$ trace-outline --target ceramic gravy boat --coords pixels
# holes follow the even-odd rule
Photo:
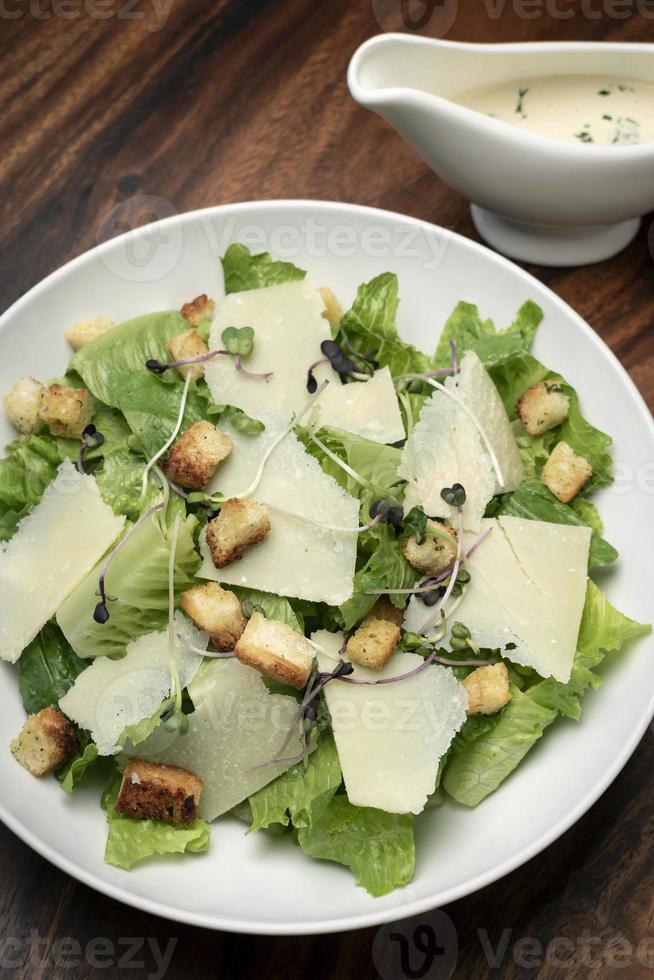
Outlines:
[[[654,82],[654,44],[572,43],[469,44],[387,33],[368,40],[356,51],[349,65],[348,85],[355,100],[388,120],[441,178],[472,201],[472,216],[479,234],[501,252],[524,261],[561,266],[586,264],[606,259],[623,249],[637,233],[642,215],[654,207],[654,142],[617,147],[563,142],[505,122],[449,101],[464,92],[519,79],[555,75],[588,75],[619,76]]]

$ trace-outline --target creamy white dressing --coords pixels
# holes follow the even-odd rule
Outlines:
[[[515,80],[466,92],[451,100],[458,104],[501,120],[552,138],[568,142],[601,145],[630,145],[654,141],[654,83],[629,78],[583,75],[560,75]]]

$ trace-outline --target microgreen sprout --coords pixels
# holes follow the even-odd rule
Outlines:
[[[314,394],[316,392],[318,385],[317,379],[313,373],[316,367],[329,363],[329,358],[325,357],[319,359],[312,363],[308,369],[306,386],[307,390],[310,394]]]
[[[250,619],[252,615],[256,612],[260,613],[261,615],[265,615],[265,611],[261,605],[253,602],[252,598],[246,597],[241,602],[241,611],[246,619]]]
[[[155,359],[150,359],[144,363],[147,369],[156,374],[162,374],[167,370],[200,363],[206,362],[220,355],[226,355],[228,352],[224,350],[217,350],[189,358],[179,359],[168,362],[161,362]]]
[[[209,651],[200,647],[195,646],[185,639],[182,634],[177,633],[177,640],[189,651],[201,656],[211,658],[231,658],[235,657],[234,651]]]
[[[185,379],[183,391],[177,420],[170,437],[152,458],[148,462],[144,468],[142,482],[141,500],[145,498],[147,491],[147,485],[150,471],[165,454],[168,450],[175,440],[182,426],[187,402],[190,384],[192,379],[190,373]]]
[[[89,450],[102,446],[105,441],[104,435],[96,429],[95,425],[89,424],[82,432],[80,449],[77,461],[77,468],[80,473],[84,473],[84,457]]]
[[[321,343],[320,348],[322,353],[329,361],[333,369],[339,374],[344,375],[357,372],[357,368],[353,361],[348,357],[335,341],[331,340],[326,340]]]
[[[242,366],[241,359],[242,355],[237,354],[234,359],[235,367],[237,371],[246,377],[256,380],[261,380],[268,382],[273,376],[273,372],[255,372],[249,371]]]
[[[182,709],[182,690],[176,653],[176,633],[174,627],[175,603],[175,569],[177,545],[180,523],[179,513],[175,519],[170,545],[168,576],[168,641],[169,663],[171,681],[170,690],[170,706],[165,712],[162,718],[163,727],[168,731],[184,735],[188,731],[189,721]]]
[[[244,326],[240,328],[231,326],[222,331],[221,338],[228,353],[234,356],[248,357],[252,352],[254,348],[254,331],[252,327],[248,326]]]
[[[452,339],[450,339],[449,343],[451,355],[451,372],[453,375],[459,373],[460,369],[456,342]]]
[[[463,506],[466,500],[466,493],[464,487],[459,483],[455,483],[450,487],[446,487],[441,490],[440,496],[446,503],[457,508],[459,508]]]
[[[404,509],[402,505],[393,500],[381,499],[377,499],[371,504],[369,510],[370,517],[394,527],[399,528],[402,524],[404,516]]]
[[[101,566],[99,577],[99,587],[96,595],[101,599],[94,609],[93,618],[97,624],[104,625],[110,617],[106,602],[115,601],[115,597],[107,596],[105,588],[107,572],[115,557],[133,535],[149,518],[164,507],[163,501],[149,508],[127,532],[109,554]]]
[[[426,632],[435,625],[437,617],[443,621],[447,615],[445,611],[447,602],[454,591],[457,584],[457,578],[461,565],[464,560],[463,547],[464,524],[463,519],[463,508],[466,498],[465,488],[460,484],[456,483],[451,487],[441,490],[441,498],[457,508],[458,522],[457,551],[449,581],[444,593],[435,604],[435,611],[424,624],[422,632]],[[462,588],[458,594],[462,595]]]

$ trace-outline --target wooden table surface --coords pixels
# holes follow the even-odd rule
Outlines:
[[[1,248],[0,307],[5,308],[50,271],[94,245],[108,231],[104,218],[113,208],[126,228],[142,219],[142,195],[156,194],[181,211],[238,200],[302,197],[356,202],[415,215],[475,237],[466,202],[440,182],[391,129],[350,100],[345,83],[347,62],[356,47],[372,34],[401,27],[402,0],[13,0],[0,2],[1,75],[0,155]],[[375,930],[306,939],[248,938],[182,927],[121,906],[89,890],[46,863],[4,828],[0,830],[0,874],[5,884],[0,935],[0,977],[142,977],[158,975],[151,947],[129,949],[129,937],[176,940],[166,976],[281,980],[339,978],[401,980],[410,975],[442,980],[448,977],[647,977],[654,971],[654,775],[651,762],[654,735],[651,729],[618,779],[584,818],[547,851],[498,883],[445,909],[458,934],[458,958],[429,960],[415,950],[408,972],[395,962],[389,940]],[[533,0],[444,0],[440,7],[414,0],[409,12],[428,19],[421,33],[482,42],[561,39],[654,41],[654,4],[627,0]],[[530,269],[588,320],[626,366],[651,407],[654,401],[654,270],[646,219],[635,242],[614,260],[583,269]],[[490,967],[483,942],[500,950],[501,966]],[[78,965],[65,942],[69,937],[85,950]],[[563,936],[573,944],[547,945]]]

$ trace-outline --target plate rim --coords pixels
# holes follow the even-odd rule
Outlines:
[[[442,907],[492,884],[518,868],[550,846],[585,814],[615,780],[635,751],[654,716],[654,691],[647,709],[601,778],[561,819],[505,861],[435,896],[416,899],[388,909],[324,920],[282,922],[235,919],[182,909],[148,898],[105,880],[63,856],[11,814],[0,800],[0,820],[27,845],[52,864],[94,890],[126,905],[180,924],[239,934],[275,936],[315,935],[368,928],[414,916]],[[622,377],[647,428],[654,448],[654,419],[630,375],[605,342],[577,312],[547,285],[513,261],[460,233],[431,222],[395,211],[348,202],[291,198],[234,202],[177,213],[164,219],[131,229],[83,252],[41,279],[0,315],[0,335],[9,319],[21,311],[23,306],[76,269],[155,226],[161,228],[199,218],[218,217],[231,211],[285,210],[291,208],[309,208],[319,211],[341,210],[353,214],[399,221],[430,233],[441,232],[478,255],[516,273],[528,284],[535,283],[539,291],[545,290],[552,304],[574,320],[585,337]]]

